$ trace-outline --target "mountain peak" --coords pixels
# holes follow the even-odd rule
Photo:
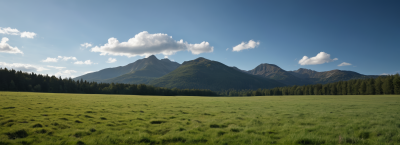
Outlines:
[[[281,69],[280,67],[274,64],[263,63],[257,66],[258,67],[273,67]]]
[[[190,63],[202,63],[207,62],[205,63],[210,62],[212,61],[205,58],[201,57],[198,58],[193,60],[188,61],[184,61],[182,64],[182,65]]]
[[[195,59],[195,61],[199,61],[208,60],[209,62],[209,60],[203,57],[198,57],[200,58]]]
[[[158,60],[158,58],[154,55],[150,55],[152,56],[147,57],[147,59],[154,59]]]
[[[309,72],[307,73],[317,72],[315,71],[310,69],[302,68],[298,68],[300,69],[294,71],[292,72],[300,73],[304,73]]]
[[[162,61],[173,62],[167,58],[162,59],[160,60]]]

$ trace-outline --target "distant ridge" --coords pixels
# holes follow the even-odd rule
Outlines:
[[[375,78],[379,76],[371,76],[363,75],[353,71],[335,70],[320,72],[303,68],[293,71],[287,71],[274,64],[262,63],[253,69],[248,71],[242,70],[234,66],[230,67],[224,64],[201,57],[190,61],[186,61],[181,65],[166,58],[160,60],[153,55],[146,58],[140,59],[125,66],[121,66],[113,68],[108,68],[95,72],[86,74],[73,79],[78,80],[82,79],[91,82],[117,83],[136,84],[147,84],[161,87],[187,89],[208,89],[216,91],[231,89],[242,90],[247,89],[270,88],[284,86],[302,85],[317,84],[323,84],[354,79]]]
[[[101,70],[100,71],[87,74],[74,78],[74,80],[79,80],[81,79],[89,81],[115,83],[146,83],[150,80],[155,78],[160,77],[170,72],[180,66],[180,64],[176,62],[173,62],[166,58],[161,60],[158,59],[153,55],[146,58],[140,59],[134,62],[127,65],[113,68],[109,68]]]
[[[300,78],[297,77],[288,72],[273,64],[264,63],[257,66],[257,67],[249,71],[246,72],[253,75],[255,75],[265,77],[271,79],[276,80],[280,82],[290,86],[295,85],[304,85],[313,83],[304,79]]]
[[[186,61],[178,68],[166,75],[157,79],[152,80],[149,84],[151,85],[170,88],[193,89],[193,88],[200,89],[208,89],[216,91],[222,90],[233,89],[239,89],[237,90],[246,89],[271,88],[285,86],[285,85],[276,81],[269,79],[248,74],[236,69],[225,65],[219,62],[209,60],[201,57],[194,60]]]
[[[345,81],[353,79],[373,78],[379,77],[377,76],[369,76],[360,74],[356,72],[350,71],[339,70],[337,69],[329,71],[319,72],[313,70],[302,68],[299,69],[294,71],[290,71],[288,72],[297,77],[311,82],[314,84],[320,83],[323,84],[335,82],[340,81]]]

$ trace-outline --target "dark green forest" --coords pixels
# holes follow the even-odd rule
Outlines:
[[[271,89],[243,90],[236,90],[232,89],[223,91],[215,92],[203,89],[180,89],[174,88],[172,89],[142,84],[101,83],[93,82],[88,82],[85,80],[81,80],[75,81],[70,78],[63,79],[59,77],[30,73],[0,68],[0,91],[15,91],[38,92],[67,93],[105,94],[122,94],[145,95],[157,95],[172,96],[176,95],[193,96],[261,96],[284,95],[370,95],[393,94],[400,94],[400,74],[386,76],[382,76],[375,78],[357,79],[326,84],[318,84],[299,86],[295,85],[293,86],[279,87]]]
[[[20,71],[11,70],[5,69],[0,68],[0,91],[16,91],[39,92],[66,93],[74,93],[97,94],[122,94],[145,95],[156,95],[173,96],[177,95],[192,96],[216,96],[217,94],[209,90],[193,89],[173,89],[158,87],[154,87],[149,85],[141,84],[123,84],[88,82],[85,80],[75,81],[70,78],[63,79],[60,77],[51,76],[32,73],[28,73]]]
[[[397,75],[381,76],[376,78],[356,79],[351,80],[347,81],[342,81],[321,85],[323,84],[318,84],[299,86],[294,85],[294,86],[279,87],[271,89],[245,90],[228,90],[220,92],[219,95],[230,96],[260,96],[283,95],[372,95],[395,94],[400,94],[400,78],[399,74],[395,74]]]

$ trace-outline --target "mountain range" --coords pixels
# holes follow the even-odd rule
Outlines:
[[[91,82],[93,81],[96,82],[113,83],[111,82],[118,83],[139,84],[143,83],[146,84],[153,79],[158,78],[169,73],[179,67],[180,65],[179,63],[170,61],[169,59],[163,59],[159,60],[153,55],[146,58],[137,60],[136,62],[129,64],[125,66],[121,66],[113,68],[108,68],[95,72],[90,73],[74,78],[74,80],[78,80],[82,79]]]
[[[186,61],[181,64],[171,61],[166,58],[160,60],[153,55],[146,58],[140,59],[125,66],[121,66],[113,68],[108,68],[95,72],[90,73],[74,78],[74,80],[85,80],[91,82],[115,83],[144,84],[152,85],[161,87],[187,89],[209,89],[214,91],[218,91],[230,89],[234,89],[238,90],[247,89],[270,88],[296,85],[323,84],[354,79],[361,79],[370,77],[374,78],[378,76],[370,76],[364,75],[351,71],[335,70],[320,72],[302,68],[294,71],[288,71],[284,70],[278,66],[273,64],[264,63],[249,71],[241,70],[235,67],[231,67],[219,62],[206,59],[201,57],[194,60]]]

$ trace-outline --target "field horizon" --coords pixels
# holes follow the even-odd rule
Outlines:
[[[184,96],[117,95],[101,94],[35,93],[31,92],[0,92],[0,144],[155,144],[301,144],[400,144],[400,118],[399,113],[400,95],[311,95],[289,96],[218,97]]]

